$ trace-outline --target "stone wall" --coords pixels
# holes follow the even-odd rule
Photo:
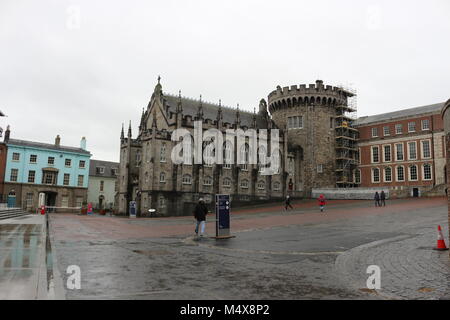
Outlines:
[[[390,189],[385,187],[386,188],[328,188],[312,189],[312,198],[318,198],[322,193],[326,199],[344,199],[365,200],[373,200],[374,198],[375,192],[379,192],[384,191],[386,195],[386,199],[389,199],[390,195]]]

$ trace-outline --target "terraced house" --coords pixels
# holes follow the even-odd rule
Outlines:
[[[7,147],[4,187],[3,191],[9,207],[20,207],[29,211],[34,211],[41,205],[56,207],[80,207],[87,199],[87,191],[89,174],[90,152],[86,150],[86,138],[81,138],[80,147],[61,146],[59,134],[52,144],[14,139],[10,138],[10,128],[5,133],[4,142]]]

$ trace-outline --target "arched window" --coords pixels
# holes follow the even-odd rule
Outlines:
[[[224,142],[223,155],[224,160],[223,163],[223,167],[227,169],[231,169],[231,166],[233,162],[233,152],[232,143],[229,141]]]
[[[182,179],[182,183],[188,185],[192,184],[192,179],[191,175],[187,174],[186,174],[184,175],[183,175]]]
[[[231,179],[229,178],[224,178],[223,181],[223,186],[226,187],[231,187]]]
[[[245,180],[242,180],[240,184],[241,188],[246,189],[249,187],[249,183],[247,179],[243,179]]]
[[[203,181],[203,185],[212,185],[212,178],[209,176],[205,176],[207,177],[204,177]]]
[[[261,180],[259,182],[258,180],[257,187],[259,190],[264,190],[265,188],[265,181]]]
[[[386,167],[384,170],[384,182],[392,182],[392,169],[390,167]]]
[[[241,153],[241,166],[242,170],[246,171],[248,170],[249,154],[249,147],[247,143],[242,146],[240,151]]]
[[[278,182],[274,182],[273,186],[273,190],[275,191],[279,191],[281,187],[281,186],[280,182],[276,181]]]
[[[416,181],[418,180],[418,176],[417,167],[416,165],[411,165],[409,168],[409,180],[412,181]]]

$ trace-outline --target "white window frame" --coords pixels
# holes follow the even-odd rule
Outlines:
[[[402,164],[401,166],[396,166],[395,171],[395,177],[397,182],[404,182],[405,180],[405,168]],[[401,168],[402,168],[403,172],[403,179],[399,180],[401,179],[398,179],[398,169]]]
[[[165,172],[161,172],[160,174],[159,181],[161,183],[165,183],[166,181],[166,179]]]
[[[426,140],[422,140],[420,141],[421,149],[421,153],[422,159],[430,159],[432,158],[431,145],[431,140],[429,139],[424,139]],[[427,157],[425,157],[424,150],[424,142],[426,141],[428,142],[429,156]]]
[[[433,174],[432,165],[428,163],[426,163],[421,166],[422,168],[422,180],[425,181],[429,181],[433,180]],[[425,178],[425,166],[428,166],[430,169],[430,178]]]
[[[257,186],[258,190],[265,190],[265,181],[261,180],[260,179],[257,183]]]
[[[79,168],[84,169],[86,166],[86,161],[84,160],[79,160]],[[83,166],[81,165],[83,162]]]
[[[223,187],[231,187],[232,183],[232,180],[230,178],[226,177],[224,178],[222,183]]]
[[[395,133],[396,135],[403,134],[403,125],[401,124],[396,124],[395,127]]]
[[[12,155],[12,161],[17,162],[21,161],[20,160],[20,153],[16,152],[13,152]]]
[[[279,181],[275,181],[273,184],[273,190],[276,191],[280,191],[281,187],[281,183]]]
[[[381,181],[381,172],[379,168],[377,167],[375,167],[371,169],[371,175],[372,183],[380,183]],[[375,181],[375,173],[374,175],[376,169],[377,171],[378,169],[378,181]]]
[[[36,171],[34,170],[30,170],[28,171],[28,175],[27,182],[30,183],[35,183],[36,179]],[[30,180],[30,176],[31,177],[33,178],[31,182]],[[31,173],[33,173],[32,177],[31,174]]]
[[[390,136],[390,127],[388,126],[383,126],[383,136]],[[386,132],[387,130],[387,134]]]
[[[83,187],[84,183],[84,175],[78,175],[77,184],[78,187]]]
[[[383,171],[383,181],[387,183],[391,183],[393,181],[392,176],[392,171],[393,173],[392,167],[385,167]],[[390,180],[387,180],[386,178],[387,174],[386,176],[386,170],[389,169],[390,171]]]
[[[206,186],[211,186],[213,184],[213,180],[211,176],[205,176],[203,179],[203,185]]]
[[[404,143],[396,143],[395,146],[395,161],[403,161],[405,160],[404,147]],[[398,152],[399,148],[397,147],[401,146],[402,154],[402,159],[399,159],[398,156]]]
[[[303,116],[289,116],[287,120],[287,125],[288,129],[303,129]]]
[[[360,184],[361,182],[361,171],[360,169],[356,169],[354,172],[354,179],[355,183]],[[358,175],[356,175],[356,172],[358,172]],[[359,179],[356,178],[358,177]]]
[[[68,173],[64,173],[63,178],[63,185],[66,186],[70,185],[70,174]],[[67,180],[66,179],[67,176]],[[67,181],[67,183],[65,182]]]
[[[182,178],[182,184],[185,185],[191,185],[192,183],[192,176],[189,174],[184,174]]]
[[[419,175],[418,166],[414,164],[409,166],[408,167],[408,180],[411,181],[418,181],[419,177]],[[412,179],[411,174],[411,170],[414,166],[416,169],[416,179]]]
[[[425,119],[421,120],[421,127],[422,131],[425,131],[430,130],[430,120],[428,119]],[[427,127],[425,128],[424,124],[427,123]]]
[[[49,156],[47,160],[47,164],[50,166],[54,166],[55,162],[55,157]]]
[[[416,122],[414,121],[410,121],[412,122],[408,122],[408,133],[411,133],[416,132]],[[412,125],[411,127],[412,124],[414,127],[412,131],[411,129]]]
[[[248,189],[249,187],[249,183],[247,179],[245,179],[241,181],[240,186],[242,189]],[[245,185],[244,183],[245,181]]]
[[[10,181],[12,182],[16,182],[18,181],[19,173],[19,169],[15,168],[12,168],[10,172]],[[13,172],[15,172],[15,175],[13,175]],[[12,178],[15,177],[15,179]]]
[[[378,137],[378,127],[372,127],[371,130],[372,138]]]
[[[386,144],[382,146],[383,154],[383,162],[392,162],[392,145],[390,144]],[[389,147],[389,153],[390,159],[388,160],[386,160],[386,152],[385,148],[388,147]]]
[[[66,158],[64,163],[65,167],[71,167],[72,165],[72,159]],[[69,164],[66,163],[70,162],[69,163]]]
[[[37,162],[37,155],[35,154],[31,154],[30,156],[29,163],[32,164],[36,164]],[[32,161],[32,159],[34,156],[34,161]]]
[[[379,163],[380,161],[380,150],[379,146],[371,146],[371,163]],[[378,160],[376,161],[374,161],[374,152],[373,152],[376,147],[377,151],[377,156]]]
[[[411,141],[407,142],[407,148],[408,160],[417,160],[418,158],[417,142],[415,141]],[[413,144],[415,149],[415,157],[411,157],[411,150],[410,145]]]

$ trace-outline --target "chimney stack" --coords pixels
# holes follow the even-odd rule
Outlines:
[[[4,142],[7,143],[9,141],[10,137],[10,127],[8,124],[7,126],[4,137]]]
[[[55,139],[55,145],[59,147],[60,145],[60,140],[61,140],[59,135],[57,135]]]
[[[84,137],[83,136],[80,142],[80,147],[82,150],[86,150],[86,138]]]

